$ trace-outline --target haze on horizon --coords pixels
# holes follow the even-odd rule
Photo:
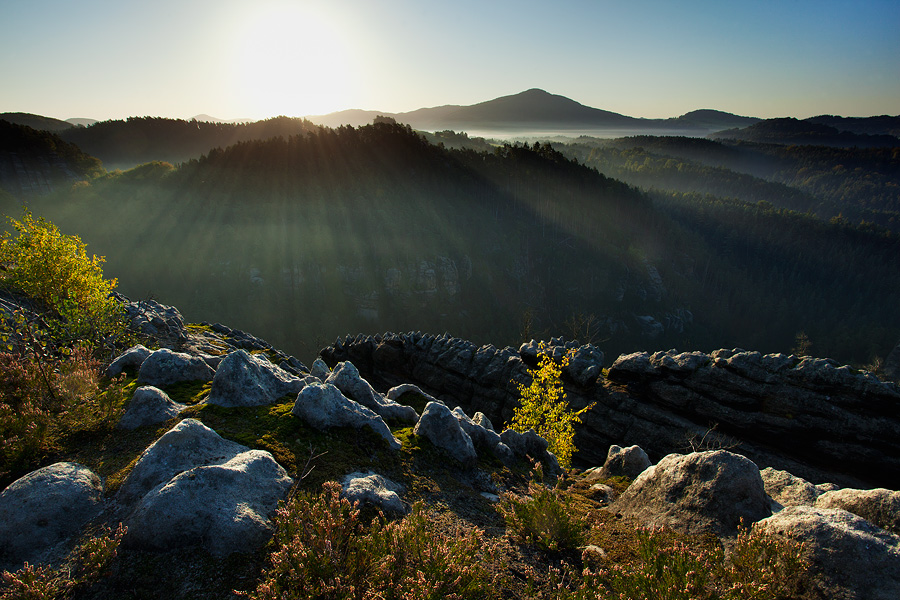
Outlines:
[[[663,1],[621,2],[566,0],[554,3],[501,0],[492,3],[395,0],[373,3],[362,0],[221,0],[161,0],[153,5],[97,0],[75,3],[58,0],[36,0],[6,5],[0,28],[0,112],[28,112],[62,119],[80,117],[107,119],[149,115],[184,119],[203,113],[226,119],[317,115],[354,108],[398,113],[446,104],[468,105],[538,87],[586,105],[636,117],[667,118],[705,107],[755,117],[900,114],[900,3],[891,0],[775,2]]]

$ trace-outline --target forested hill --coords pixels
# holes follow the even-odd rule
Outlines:
[[[45,130],[37,130],[25,125],[16,124],[0,119],[0,189],[16,197],[23,197],[35,194],[48,193],[57,188],[68,188],[73,182],[94,176],[104,172],[99,160],[83,152],[75,145],[65,142],[57,135]]]
[[[189,121],[152,117],[134,117],[124,120],[102,121],[86,127],[75,127],[59,132],[62,138],[77,145],[86,152],[101,159],[107,169],[127,169],[146,162],[157,161],[176,163],[199,157],[214,148],[229,146],[240,141],[302,134],[316,130],[317,126],[303,119],[280,117],[249,123],[215,123],[195,120]]]
[[[791,118],[777,118],[758,122],[741,129],[730,129],[710,134],[710,137],[721,139],[732,139],[764,143],[772,143],[790,145],[816,145],[842,147],[896,147],[900,141],[896,136],[882,134],[876,135],[856,133],[841,130],[821,122]]]
[[[900,234],[900,148],[844,148],[771,144],[690,138],[639,136],[614,140],[582,138],[571,144],[557,146],[568,156],[578,159],[608,175],[642,188],[714,195],[753,203],[764,201],[781,208],[812,214],[825,221],[838,217],[855,224],[882,227]]]
[[[307,134],[233,144],[175,166],[159,162],[105,175],[65,193],[31,200],[31,208],[88,241],[91,251],[108,256],[107,272],[119,278],[122,291],[136,299],[152,295],[180,307],[191,321],[218,321],[255,332],[304,359],[340,335],[389,331],[447,331],[478,343],[517,344],[527,339],[559,334],[597,343],[610,355],[642,349],[745,347],[765,351],[790,351],[798,333],[805,332],[818,354],[857,364],[888,353],[898,340],[900,245],[896,237],[841,222],[822,222],[774,207],[677,193],[643,193],[565,156],[546,144],[500,146],[490,153],[434,146],[408,127],[381,122],[361,128],[317,129]]]

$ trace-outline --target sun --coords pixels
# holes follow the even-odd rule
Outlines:
[[[358,79],[351,59],[353,54],[349,40],[333,23],[322,15],[298,7],[281,5],[257,11],[240,25],[233,47],[235,52],[233,80],[240,103],[257,116],[270,117],[279,115],[298,116],[324,114],[350,107]]]

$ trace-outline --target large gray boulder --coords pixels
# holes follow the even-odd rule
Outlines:
[[[171,400],[166,393],[153,386],[142,386],[136,390],[125,413],[117,424],[118,429],[132,430],[146,425],[160,423],[176,417],[187,406]]]
[[[636,445],[624,448],[617,445],[611,445],[606,460],[599,473],[599,479],[607,479],[615,476],[626,477],[632,480],[636,478],[647,468],[651,466],[651,462],[646,452]]]
[[[215,372],[201,357],[175,352],[165,348],[153,352],[142,362],[138,376],[138,383],[159,387],[164,387],[183,381],[212,381]]]
[[[15,571],[26,561],[32,564],[57,558],[56,546],[68,546],[67,542],[80,531],[85,524],[100,512],[103,488],[100,478],[85,466],[69,462],[60,462],[40,469],[28,474],[9,485],[0,495],[0,569]]]
[[[861,600],[894,600],[900,597],[900,538],[873,525],[863,518],[843,510],[803,506],[790,506],[755,524],[753,528],[784,538],[791,538],[804,544],[806,555],[811,564],[810,573],[819,576],[823,589],[819,590],[819,597]]]
[[[501,443],[500,435],[491,429],[486,428],[474,422],[464,411],[461,407],[455,407],[452,412],[457,419],[462,429],[470,438],[475,447],[481,449],[481,448],[493,451],[496,446]]]
[[[262,355],[251,354],[241,348],[231,353],[223,359],[215,373],[207,402],[224,407],[259,406],[272,404],[284,396],[295,396],[304,385],[303,380],[273,364]]]
[[[471,439],[468,434],[464,431],[455,415],[444,404],[437,402],[428,402],[414,430],[415,435],[425,437],[431,441],[435,446],[444,450],[454,458],[464,465],[470,467],[475,465],[477,461],[477,455]]]
[[[118,376],[126,369],[138,370],[146,358],[153,352],[141,344],[138,344],[128,349],[119,356],[107,367],[106,374],[107,378],[113,378]]]
[[[735,536],[742,519],[748,525],[770,515],[769,501],[757,466],[745,457],[722,450],[687,454],[670,454],[641,473],[613,505],[615,510],[632,517],[644,525],[653,527],[666,526],[690,534],[712,533],[720,537]]]
[[[811,506],[815,504],[817,498],[822,492],[813,484],[786,471],[776,469],[768,467],[760,471],[766,492],[776,504],[773,510],[788,506]]]
[[[818,497],[814,504],[818,508],[838,508],[846,510],[865,519],[878,526],[896,535],[900,535],[900,491],[894,491],[883,488],[864,490],[846,488],[827,492]]]
[[[401,499],[400,495],[404,490],[403,486],[392,481],[378,474],[370,472],[364,473],[357,472],[346,475],[342,481],[342,491],[341,496],[345,498],[350,502],[363,504],[370,503],[387,513],[401,515],[409,512],[409,506]]]
[[[304,387],[298,395],[291,412],[311,426],[320,429],[335,427],[353,427],[357,429],[368,427],[385,439],[393,450],[400,450],[401,444],[392,434],[383,419],[373,411],[344,396],[337,387],[331,384],[313,383]]]
[[[178,474],[192,469],[198,466],[222,464],[249,449],[245,446],[225,439],[196,419],[184,419],[145,450],[123,483],[117,495],[118,501],[124,505],[129,506],[137,502],[155,487],[166,483]]]
[[[263,545],[272,532],[271,516],[294,482],[268,452],[250,449],[221,464],[200,466],[181,472],[164,484],[156,486],[142,498],[128,522],[128,531],[125,541],[129,546],[163,551],[186,546],[200,546],[219,558],[235,552],[252,552]]]
[[[415,423],[418,419],[418,415],[412,407],[403,405],[387,399],[373,389],[371,385],[361,377],[356,367],[347,360],[338,364],[324,382],[334,384],[345,395],[372,410],[384,418],[409,423]]]

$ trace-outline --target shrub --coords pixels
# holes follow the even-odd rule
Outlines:
[[[115,279],[104,280],[101,265],[104,259],[95,255],[88,257],[85,244],[76,236],[64,236],[56,226],[40,218],[36,220],[27,210],[21,222],[8,217],[10,225],[18,234],[14,237],[7,231],[0,240],[0,262],[8,267],[1,277],[5,283],[46,304],[58,317],[53,324],[59,329],[58,334],[68,339],[86,341],[96,346],[103,338],[121,330],[123,324],[121,306],[111,294],[117,283]]]
[[[799,597],[804,581],[806,566],[802,558],[802,545],[792,541],[778,540],[764,533],[742,529],[729,556],[718,546],[702,549],[695,549],[658,531],[641,530],[637,560],[629,563],[617,563],[598,569],[586,568],[577,587],[560,597],[605,600],[635,598],[650,600],[735,600],[743,599],[770,600]]]
[[[539,358],[539,365],[537,369],[527,369],[532,379],[530,386],[516,382],[520,395],[520,406],[515,409],[514,416],[508,427],[522,433],[531,428],[550,443],[548,450],[556,456],[561,467],[568,469],[571,465],[571,458],[575,450],[574,439],[574,425],[581,422],[580,415],[594,406],[594,403],[576,412],[571,409],[565,398],[565,392],[560,378],[562,370],[568,363],[569,357],[565,355],[559,365],[548,354],[542,353]]]
[[[559,490],[549,488],[538,482],[529,486],[529,497],[522,498],[509,493],[505,495],[501,510],[508,526],[521,541],[534,545],[544,550],[554,551],[577,548],[587,543],[587,525],[585,519],[578,516],[570,496]]]
[[[0,600],[53,600],[69,597],[76,588],[89,585],[97,581],[105,574],[116,555],[119,546],[127,528],[120,524],[115,531],[104,526],[100,528],[99,534],[90,536],[70,553],[63,566],[58,569],[30,565],[26,562],[22,568],[13,573],[4,570],[1,577]]]
[[[324,483],[321,495],[301,494],[279,508],[276,514],[275,549],[269,557],[269,565],[256,589],[248,596],[255,599],[379,599],[489,598],[495,594],[492,580],[482,561],[484,551],[481,532],[475,529],[443,535],[438,532],[420,504],[415,506],[411,515],[389,524],[380,513],[370,524],[364,523],[358,508],[340,497],[340,485],[334,482]]]

